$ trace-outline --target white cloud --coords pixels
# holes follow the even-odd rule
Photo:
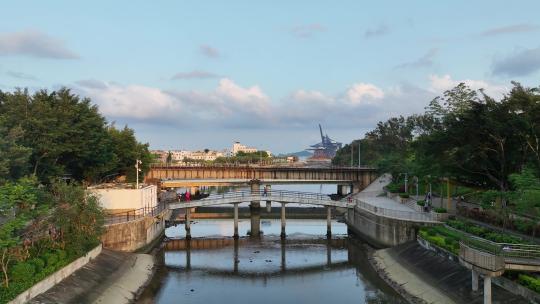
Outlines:
[[[491,83],[483,80],[475,80],[469,79],[455,80],[449,75],[447,74],[442,76],[436,75],[429,75],[430,85],[430,91],[435,93],[440,94],[447,90],[452,89],[460,83],[464,83],[472,89],[476,90],[483,89],[486,94],[496,99],[501,98],[510,89],[503,85]]]
[[[372,104],[377,103],[377,100],[383,99],[385,95],[383,91],[375,85],[367,83],[356,83],[351,86],[348,90],[346,94],[349,102],[353,104]]]
[[[152,120],[161,118],[168,119],[175,113],[181,112],[182,108],[181,104],[171,96],[156,88],[138,85],[132,85],[124,86],[116,84],[106,83],[102,83],[103,86],[85,86],[80,88],[86,96],[90,97],[99,107],[100,111],[106,116],[116,118],[130,118],[138,120]]]
[[[330,104],[334,102],[334,98],[333,98],[322,93],[318,91],[308,91],[300,89],[292,93],[290,97],[293,100],[300,103],[303,103],[309,106],[309,104]]]
[[[0,55],[22,55],[34,57],[60,59],[76,59],[80,56],[68,49],[65,45],[63,41],[36,30],[26,30],[12,33],[0,33]]]

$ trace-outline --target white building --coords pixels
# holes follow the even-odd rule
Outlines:
[[[258,149],[254,147],[250,147],[243,145],[239,142],[234,142],[232,146],[232,150],[231,151],[233,156],[237,154],[239,152],[249,153],[253,153],[258,151]]]
[[[101,207],[108,210],[123,211],[133,210],[145,208],[148,210],[157,206],[157,186],[153,185],[148,185],[138,189],[132,188],[126,184],[116,185],[111,185],[105,184],[89,188],[87,189],[98,197]]]

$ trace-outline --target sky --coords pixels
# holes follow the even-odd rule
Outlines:
[[[55,90],[65,86],[82,97],[90,97],[110,123],[135,129],[138,139],[149,144],[152,149],[224,149],[236,141],[278,153],[299,151],[320,141],[318,123],[331,138],[346,143],[358,138],[392,116],[421,113],[430,100],[461,82],[475,89],[483,88],[491,97],[502,98],[511,87],[511,80],[535,87],[540,86],[540,22],[537,17],[540,1],[317,1],[31,1],[0,1],[0,91],[10,91],[19,88]]]

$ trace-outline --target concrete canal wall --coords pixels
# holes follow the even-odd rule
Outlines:
[[[146,216],[142,218],[127,222],[107,225],[101,239],[104,248],[120,251],[132,252],[142,248],[152,243],[156,239],[162,235],[165,229],[165,221],[169,219],[171,212],[170,210],[165,210],[157,216]]]
[[[346,220],[349,230],[366,240],[375,247],[392,247],[410,241],[415,240],[418,229],[418,224],[413,222],[376,215],[357,207],[353,208],[350,208],[346,216]]]

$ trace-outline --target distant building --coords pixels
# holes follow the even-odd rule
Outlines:
[[[234,142],[231,151],[233,156],[237,154],[239,152],[249,153],[253,153],[258,151],[258,149],[254,147],[250,147],[243,145],[239,142]]]
[[[319,125],[321,140],[321,142],[310,146],[309,150],[315,151],[314,152],[313,156],[309,159],[314,160],[331,160],[335,156],[337,151],[342,147],[342,143],[336,141],[331,139],[328,135],[323,134],[322,128],[320,124]]]
[[[164,163],[167,161],[167,157],[169,153],[168,151],[160,150],[152,150],[151,153],[152,154],[156,157],[156,161],[159,162]]]

